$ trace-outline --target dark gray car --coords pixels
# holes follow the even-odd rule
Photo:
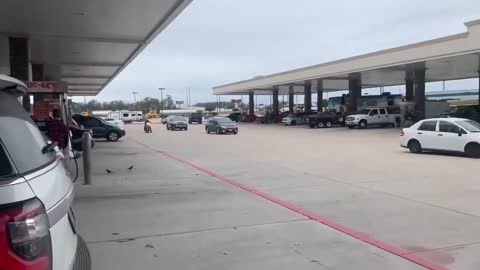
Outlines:
[[[238,132],[238,128],[236,124],[230,119],[226,117],[213,117],[208,119],[206,125],[205,123],[205,128],[207,133],[211,133],[213,132],[217,134],[223,134],[230,133],[237,134]]]

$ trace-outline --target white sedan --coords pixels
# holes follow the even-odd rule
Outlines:
[[[425,150],[428,151],[439,151],[458,152],[465,153],[469,156],[474,157],[480,157],[480,124],[472,120],[460,118],[436,118],[434,119],[428,119],[420,121],[409,128],[406,128],[401,131],[400,145],[409,149],[413,153],[420,153]]]

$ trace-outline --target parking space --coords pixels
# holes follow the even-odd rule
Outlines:
[[[251,265],[265,269],[279,266],[286,259],[284,267],[300,263],[297,257],[307,254],[333,254],[339,251],[327,243],[321,243],[324,229],[336,241],[347,241],[348,251],[343,255],[365,269],[407,269],[411,266],[393,263],[390,256],[406,260],[314,221],[306,221],[306,217],[281,205],[272,204],[254,192],[247,192],[220,180],[230,179],[322,217],[396,248],[405,256],[415,256],[449,269],[474,269],[480,266],[475,250],[479,249],[480,214],[476,206],[480,192],[480,185],[475,178],[478,160],[459,156],[430,154],[414,155],[399,146],[399,129],[378,129],[350,130],[345,128],[311,129],[303,126],[285,127],[278,125],[240,124],[238,135],[207,135],[203,125],[190,125],[188,131],[167,131],[163,125],[154,123],[151,135],[144,133],[141,125],[128,125],[126,138],[117,143],[101,143],[97,145],[94,178],[100,181],[93,187],[81,187],[78,191],[77,207],[80,217],[80,227],[103,269],[115,269],[102,256],[111,255],[118,251],[119,263],[122,252],[131,252],[141,258],[145,257],[144,246],[152,253],[144,265],[153,265],[158,258],[172,269],[223,269],[226,262],[238,268],[244,258],[254,258]],[[352,269],[336,262],[329,262],[327,257],[308,257],[331,269]],[[173,251],[167,247],[175,247],[182,255],[175,259],[166,255]],[[104,225],[99,225],[86,215],[102,216]],[[271,242],[275,251],[263,251],[265,242]],[[385,259],[378,262],[367,255],[372,252]],[[294,243],[309,246],[298,254]],[[356,261],[357,252],[364,253],[365,261]],[[249,227],[243,231],[229,232],[233,228]],[[192,238],[191,247],[180,244]],[[230,251],[216,251],[219,246]],[[209,258],[203,264],[199,258]],[[107,167],[115,173],[106,173]],[[280,257],[276,264],[270,261]],[[215,257],[226,253],[222,259]],[[127,170],[132,163],[134,170]],[[342,256],[333,256],[340,261]],[[283,239],[279,244],[275,239]]]

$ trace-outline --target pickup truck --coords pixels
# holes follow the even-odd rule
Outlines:
[[[402,114],[393,114],[390,110],[386,108],[381,108],[374,107],[368,108],[362,110],[356,114],[346,116],[345,124],[350,128],[358,127],[361,128],[365,128],[368,126],[389,126],[387,125],[399,126],[402,121]]]
[[[321,113],[310,115],[308,117],[307,122],[310,128],[316,128],[314,127],[325,128],[330,128],[334,126],[335,125],[343,125],[345,120],[345,119],[344,115],[333,112],[319,112]]]

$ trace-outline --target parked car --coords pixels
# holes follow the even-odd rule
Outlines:
[[[190,124],[194,123],[201,124],[202,124],[203,118],[201,113],[192,113],[189,115],[188,122]]]
[[[257,116],[255,115],[242,115],[240,118],[240,122],[245,122],[249,123],[254,122],[257,120]]]
[[[341,114],[333,112],[319,112],[321,113],[310,115],[309,116],[308,115],[307,122],[310,128],[316,128],[314,127],[325,128],[329,128],[335,125],[343,125],[345,122],[345,118],[343,114]]]
[[[29,115],[18,101],[17,97],[27,93],[27,87],[21,82],[8,76],[0,75],[0,130],[0,269],[31,269],[72,270],[77,257],[90,265],[88,250],[84,242],[77,233],[76,222],[71,207],[74,196],[74,185],[62,162],[57,159],[56,153],[58,149],[55,142],[48,141],[39,130]]]
[[[241,118],[242,114],[241,112],[234,112],[230,114],[227,117],[234,122],[239,122]]]
[[[166,126],[167,130],[177,130],[175,129],[184,130],[188,130],[188,125],[187,121],[184,117],[180,116],[169,116],[168,118],[167,116]]]
[[[103,121],[104,119],[107,123],[121,127],[123,127],[124,123],[122,120],[120,120],[113,118],[104,118]]]
[[[83,135],[85,132],[89,132],[93,136],[93,131],[89,129],[85,129],[80,127],[76,121],[72,119],[72,123],[69,127],[70,132],[71,136],[71,141],[70,139],[72,149],[75,151],[83,151]],[[93,149],[95,145],[95,141],[92,136],[91,141],[91,148]]]
[[[299,113],[293,113],[289,114],[285,117],[282,120],[282,124],[287,125],[293,125],[291,126],[298,125],[302,125],[306,123],[307,117],[310,114],[301,112]]]
[[[480,106],[478,105],[472,105],[468,106],[458,106],[445,113],[441,114],[441,117],[447,117],[464,118],[476,121],[476,122],[480,122]]]
[[[400,145],[409,149],[413,153],[420,153],[423,151],[438,151],[461,152],[473,157],[480,157],[480,124],[472,120],[461,118],[435,118],[420,121],[409,128],[402,129],[400,136]]]
[[[291,113],[288,111],[284,112],[280,112],[279,114],[273,116],[273,122],[276,123],[281,123],[284,117],[288,116]]]
[[[121,127],[107,123],[106,121],[100,118],[91,116],[82,116],[76,115],[72,117],[78,124],[82,126],[86,129],[91,129],[93,132],[93,138],[105,138],[109,141],[116,141],[122,137],[126,135],[125,130]]]
[[[373,107],[371,108],[367,108],[362,110],[356,114],[351,115],[347,115],[345,124],[350,128],[358,127],[361,128],[365,128],[368,126],[389,126],[387,125],[400,126],[402,119],[402,115],[399,113],[394,113],[390,109],[386,108]]]
[[[213,132],[217,134],[222,134],[229,133],[238,134],[238,126],[230,119],[226,117],[213,117],[208,119],[206,124],[205,127],[207,133],[209,134]]]

